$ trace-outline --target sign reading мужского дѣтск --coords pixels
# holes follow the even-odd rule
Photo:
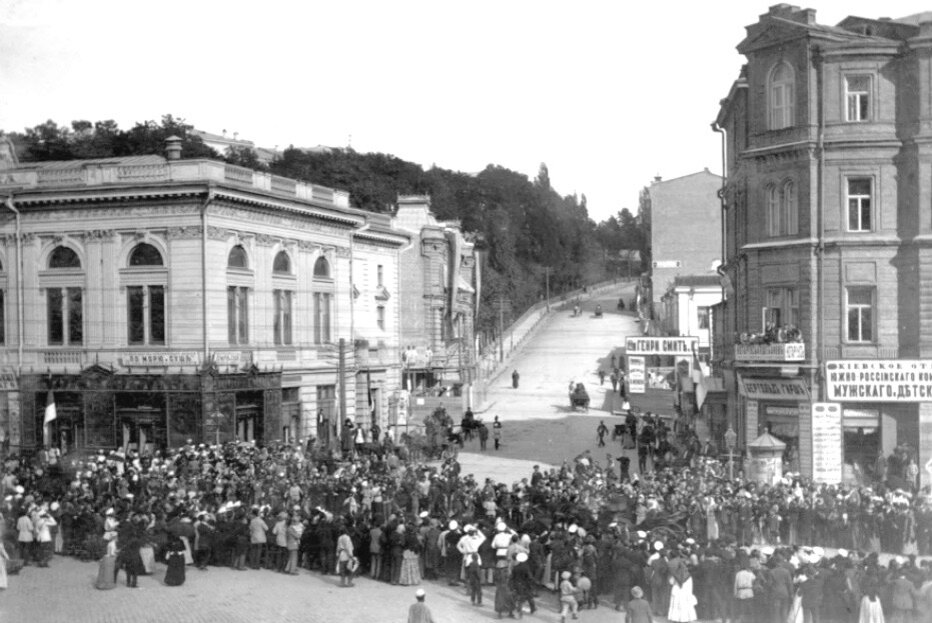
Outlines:
[[[883,402],[932,402],[932,360],[832,360],[826,362],[826,379],[827,399],[832,401]]]

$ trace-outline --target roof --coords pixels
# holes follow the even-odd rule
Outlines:
[[[37,169],[46,170],[69,169],[81,166],[123,166],[142,165],[163,164],[167,161],[163,156],[151,154],[134,156],[87,159],[79,159],[56,161],[20,162],[17,168],[24,169]]]
[[[655,179],[651,181],[651,186],[682,180],[691,177],[703,175],[708,176],[712,176],[716,178],[721,179],[720,175],[713,173],[706,167],[701,171],[669,179]]]
[[[761,449],[785,449],[786,444],[770,434],[765,432],[747,446],[750,448]]]

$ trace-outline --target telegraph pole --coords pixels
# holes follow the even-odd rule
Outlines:
[[[499,309],[499,351],[500,361],[504,361],[504,313],[506,306],[510,306],[510,300],[503,296],[498,296],[496,302]]]
[[[545,272],[546,290],[547,311],[550,312],[550,296],[549,281],[550,273],[552,269],[549,267],[544,267]]]

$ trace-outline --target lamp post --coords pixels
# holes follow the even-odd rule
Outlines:
[[[730,424],[724,435],[726,446],[728,450],[728,466],[729,472],[728,476],[731,481],[734,477],[733,460],[733,455],[737,440],[737,435]]]

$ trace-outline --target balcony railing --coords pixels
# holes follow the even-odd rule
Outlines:
[[[789,342],[785,343],[755,344],[735,344],[735,361],[772,361],[776,362],[785,361],[804,361],[806,356],[805,342]]]

